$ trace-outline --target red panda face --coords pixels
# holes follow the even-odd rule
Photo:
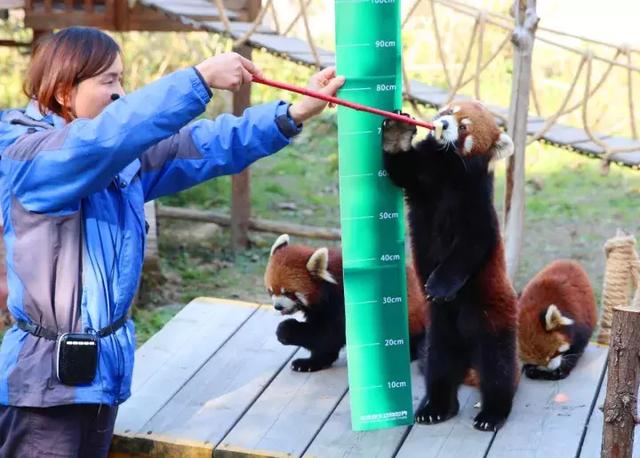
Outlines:
[[[445,145],[455,145],[457,153],[461,156],[489,155],[493,159],[499,159],[509,156],[513,151],[513,144],[508,136],[501,132],[493,116],[484,105],[476,101],[465,101],[450,104],[442,108],[435,117],[433,123],[435,128],[432,134],[436,140]]]
[[[543,320],[538,319],[537,315],[532,314],[525,316],[521,315],[518,327],[518,336],[519,356],[523,363],[537,366],[538,369],[552,371],[558,368],[562,361],[562,356],[571,346],[562,331],[563,327],[574,323],[571,319],[563,316],[555,305],[551,305],[545,309]]]
[[[265,286],[271,298],[274,308],[284,315],[291,314],[299,311],[303,311],[318,301],[324,283],[337,284],[336,278],[329,272],[329,252],[327,248],[314,248],[298,245],[289,245],[289,237],[284,233],[274,243],[264,276]]]

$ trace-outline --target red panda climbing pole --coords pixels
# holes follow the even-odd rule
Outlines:
[[[382,117],[339,107],[338,115],[340,198],[348,364],[352,427],[356,431],[410,424],[413,420],[410,372],[405,266],[402,192],[391,184],[383,167],[381,148],[381,131]],[[400,0],[335,0],[337,73],[346,77],[346,82],[339,94],[341,98],[386,110],[400,109],[402,100],[400,21]]]

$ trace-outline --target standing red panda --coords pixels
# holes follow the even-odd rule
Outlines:
[[[346,344],[345,331],[345,315],[342,266],[342,255],[340,249],[316,248],[300,245],[289,245],[289,235],[283,234],[275,242],[272,247],[264,278],[266,288],[271,298],[275,309],[286,315],[301,311],[305,317],[304,322],[293,319],[288,319],[280,323],[276,333],[281,344],[302,346],[311,352],[310,357],[297,359],[292,362],[292,369],[296,371],[316,371],[330,366],[338,357],[339,350]],[[407,284],[410,348],[413,360],[416,354],[418,344],[424,336],[427,317],[427,304],[413,268],[407,265]]]
[[[558,380],[568,376],[582,354],[593,332],[597,318],[597,309],[595,297],[587,274],[577,262],[566,260],[557,260],[548,265],[534,276],[525,287],[518,301],[518,311],[519,315],[518,332],[519,355],[524,364],[524,372],[529,378],[539,379]]]
[[[443,108],[434,119],[435,131],[414,146],[415,126],[387,119],[383,125],[383,161],[390,178],[396,185],[404,189],[412,240],[413,258],[427,297],[431,301],[429,330],[425,355],[426,393],[422,406],[416,413],[416,422],[430,424],[445,421],[458,413],[457,390],[469,368],[477,370],[483,406],[474,421],[474,427],[481,430],[497,430],[509,415],[518,378],[516,348],[516,295],[506,273],[504,250],[497,217],[493,204],[493,162],[514,152],[510,137],[501,132],[490,112],[477,101],[456,103]]]

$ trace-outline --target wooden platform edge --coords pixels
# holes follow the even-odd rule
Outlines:
[[[217,458],[290,458],[295,456],[294,454],[277,452],[266,450],[246,449],[238,447],[228,446],[223,447],[217,447],[214,452],[214,457]]]
[[[175,439],[151,434],[146,437],[120,434],[113,436],[109,456],[111,458],[149,458],[161,456],[174,456],[184,458],[212,458],[214,451],[214,445],[210,443],[205,443]]]
[[[576,453],[576,457],[580,457],[582,454],[583,447],[585,443],[591,422],[594,416],[594,411],[599,408],[598,401],[602,393],[602,390],[606,390],[606,377],[608,366],[608,350],[607,355],[599,380],[597,390],[591,404],[589,412],[585,421]],[[600,347],[608,348],[610,346],[594,342],[590,344]]]

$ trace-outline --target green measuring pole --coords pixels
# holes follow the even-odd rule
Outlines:
[[[410,371],[402,193],[390,181],[383,167],[381,145],[381,126],[383,119],[379,116],[339,107],[338,118],[341,222],[346,318],[348,367],[351,407],[352,428],[357,431],[411,424],[413,418]],[[401,109],[402,98],[400,0],[335,0],[337,73],[346,77],[346,82],[339,94],[340,98],[386,110]]]

